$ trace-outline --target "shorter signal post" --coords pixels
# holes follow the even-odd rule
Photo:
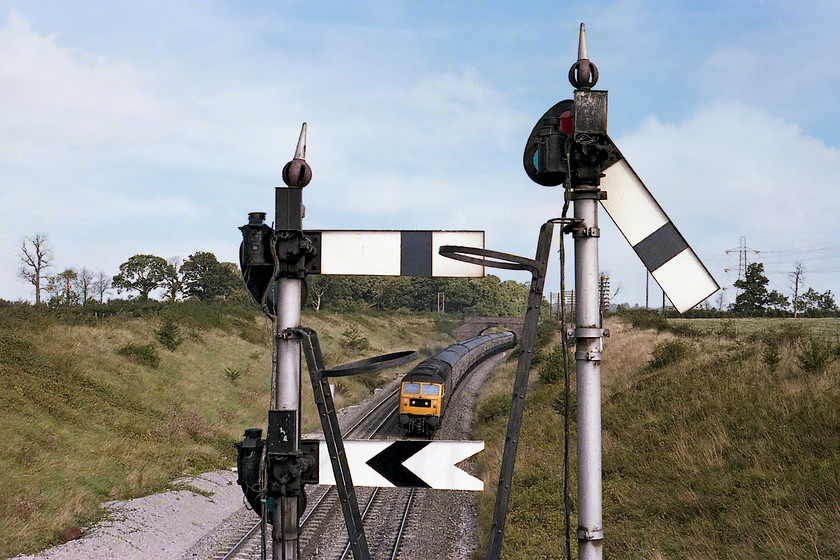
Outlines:
[[[240,265],[247,289],[274,324],[271,407],[268,413],[268,430],[263,440],[261,429],[248,429],[238,446],[238,482],[252,508],[261,515],[263,534],[271,523],[273,560],[296,560],[299,556],[299,519],[303,513],[304,484],[336,484],[355,560],[367,560],[370,556],[353,484],[471,490],[483,490],[483,483],[454,465],[483,449],[483,442],[343,442],[329,386],[329,378],[381,370],[414,360],[416,352],[403,351],[327,369],[315,331],[301,326],[301,302],[305,277],[310,274],[448,277],[482,277],[485,269],[480,265],[450,260],[440,255],[440,247],[454,244],[483,249],[484,231],[437,231],[303,230],[302,190],[311,180],[312,172],[305,160],[307,124],[303,124],[294,158],[284,167],[283,178],[287,186],[275,188],[275,220],[273,228],[265,224],[266,213],[254,212],[249,215],[249,223],[241,227]],[[325,437],[324,441],[302,441],[300,423],[301,384],[301,350],[304,354]]]

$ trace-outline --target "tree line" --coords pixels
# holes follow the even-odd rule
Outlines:
[[[501,281],[497,276],[489,275],[480,278],[436,278],[414,277],[348,276],[308,276],[307,281],[307,300],[306,305],[316,310],[323,309],[341,311],[361,308],[388,311],[403,311],[420,312],[437,311],[474,316],[520,316],[524,313],[529,292],[529,285],[511,280]]]
[[[24,239],[19,250],[20,267],[19,276],[34,287],[36,304],[40,304],[45,291],[49,305],[73,305],[91,303],[105,303],[105,297],[113,290],[134,300],[148,300],[155,294],[168,301],[191,297],[205,302],[238,294],[244,301],[249,298],[238,266],[230,262],[219,262],[213,253],[202,251],[192,254],[183,262],[177,257],[168,260],[152,254],[136,254],[120,265],[118,273],[112,276],[85,268],[70,268],[50,275],[54,256],[46,235],[40,233]],[[436,311],[475,316],[519,316],[524,312],[529,290],[528,285],[490,275],[480,278],[437,278],[309,275],[306,280],[306,295],[303,305],[315,310],[344,311],[362,309],[421,312]],[[779,316],[830,315],[840,312],[831,290],[822,293],[804,287],[805,269],[800,263],[790,275],[792,293],[789,297],[776,290],[769,290],[763,263],[758,262],[747,265],[744,276],[733,283],[738,292],[734,303],[725,311],[744,316],[775,315]]]
[[[213,253],[200,251],[191,255],[182,263],[178,257],[167,260],[153,254],[136,254],[122,263],[117,274],[111,276],[103,272],[95,273],[86,268],[69,268],[52,275],[54,254],[44,233],[23,239],[19,253],[21,265],[18,275],[34,287],[36,304],[42,303],[42,291],[47,295],[45,303],[55,306],[82,305],[89,303],[106,303],[105,297],[113,291],[139,301],[153,299],[156,295],[167,301],[174,301],[180,298],[195,298],[205,302],[236,295],[246,302],[249,298],[237,264],[219,261]],[[310,275],[306,279],[305,299],[301,304],[314,310],[347,311],[366,309],[390,312],[399,311],[423,312],[436,311],[468,315],[491,316],[519,316],[524,312],[529,291],[528,285],[490,275],[480,278],[436,278]]]
[[[838,307],[831,290],[820,293],[812,288],[804,289],[805,267],[800,263],[790,275],[792,291],[790,299],[777,290],[768,290],[769,279],[764,275],[764,263],[757,262],[748,264],[743,279],[739,279],[733,284],[739,291],[729,310],[742,315],[757,316],[770,314],[777,315],[790,315],[794,317],[801,315],[830,315],[839,312]]]
[[[167,260],[161,257],[149,254],[134,255],[121,264],[118,273],[112,276],[100,271],[96,273],[87,268],[67,268],[55,274],[49,272],[53,266],[54,254],[45,234],[39,233],[22,240],[19,254],[20,266],[19,277],[34,287],[36,305],[42,304],[42,293],[47,295],[46,303],[53,305],[84,305],[90,303],[105,303],[105,296],[114,289],[118,294],[125,292],[130,299],[148,300],[156,290],[160,290],[165,300],[174,301],[180,297],[188,298],[194,297],[202,301],[209,301],[219,297],[226,297],[245,288],[238,268],[234,263],[220,262],[213,253],[201,251],[192,254],[185,262],[177,257]]]

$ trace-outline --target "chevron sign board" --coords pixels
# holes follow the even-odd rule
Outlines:
[[[484,449],[484,441],[438,441],[416,440],[386,441],[377,440],[357,441],[344,441],[348,464],[353,484],[357,486],[433,488],[434,489],[483,491],[483,481],[472,476],[455,465]],[[326,442],[321,441],[319,447],[319,485],[335,485],[335,479],[332,469]]]
[[[603,206],[644,264],[680,313],[687,311],[717,291],[720,287],[624,158],[623,157],[603,171],[604,175],[601,181],[601,189],[607,192],[607,199],[602,201]]]
[[[319,262],[312,272],[327,275],[365,275],[443,277],[484,277],[484,267],[447,258],[438,254],[439,248],[444,245],[454,245],[484,248],[484,231],[417,231],[411,230],[395,231],[335,230],[305,232],[315,241]]]

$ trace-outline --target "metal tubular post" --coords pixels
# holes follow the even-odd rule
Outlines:
[[[284,330],[300,326],[301,306],[302,280],[297,278],[279,278],[277,286],[277,305],[275,327],[275,345],[276,363],[272,384],[275,388],[272,410],[291,411],[295,413],[297,430],[292,434],[294,451],[299,449],[300,437],[300,341],[298,337],[284,337]],[[272,554],[274,560],[298,560],[298,498],[294,496],[283,496],[276,500],[273,514],[272,537]]]
[[[599,300],[598,225],[597,217],[599,188],[582,186],[574,189],[574,217],[581,222],[575,234],[576,343],[577,401],[578,489],[578,536],[579,560],[600,560],[602,556],[603,530],[602,510],[601,449],[601,374],[602,330]]]
[[[301,369],[300,348],[300,340],[295,337],[288,337],[283,334],[284,329],[292,329],[300,326],[301,314],[302,279],[296,278],[279,278],[278,283],[278,298],[276,319],[275,348],[277,356],[277,367],[274,374],[274,385],[276,389],[272,408],[276,410],[293,410],[300,414],[300,373]],[[299,441],[299,434],[295,434],[295,449]]]
[[[302,278],[286,273],[277,278],[276,291],[277,296],[274,340],[276,357],[272,383],[274,389],[272,409],[285,412],[294,418],[294,429],[287,435],[290,439],[286,446],[289,452],[296,453],[300,450],[300,407],[301,345],[299,336],[289,336],[287,329],[299,328],[301,320],[301,301],[303,286]],[[299,533],[298,522],[300,515],[297,495],[277,497],[273,514],[272,546],[273,560],[298,560]],[[278,232],[301,231],[302,225],[301,188],[289,187],[275,188],[275,226]],[[300,137],[305,135],[305,127]]]

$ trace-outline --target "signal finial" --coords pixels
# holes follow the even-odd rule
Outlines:
[[[301,131],[297,145],[295,154],[294,159],[304,159],[305,161],[306,141],[307,123],[305,121],[302,125]]]
[[[282,175],[284,182],[290,187],[303,188],[311,181],[312,175],[311,167],[305,161],[307,125],[305,121],[302,125],[301,131],[293,160],[286,164],[283,170]]]
[[[581,22],[580,27],[578,57],[578,61],[584,60],[588,60],[588,57],[586,39],[585,24]]]
[[[573,64],[569,72],[569,79],[572,85],[577,89],[583,89],[588,90],[596,84],[598,79],[598,72],[597,68],[588,58],[588,54],[586,41],[585,24],[581,22],[580,29],[578,55],[578,61]]]

